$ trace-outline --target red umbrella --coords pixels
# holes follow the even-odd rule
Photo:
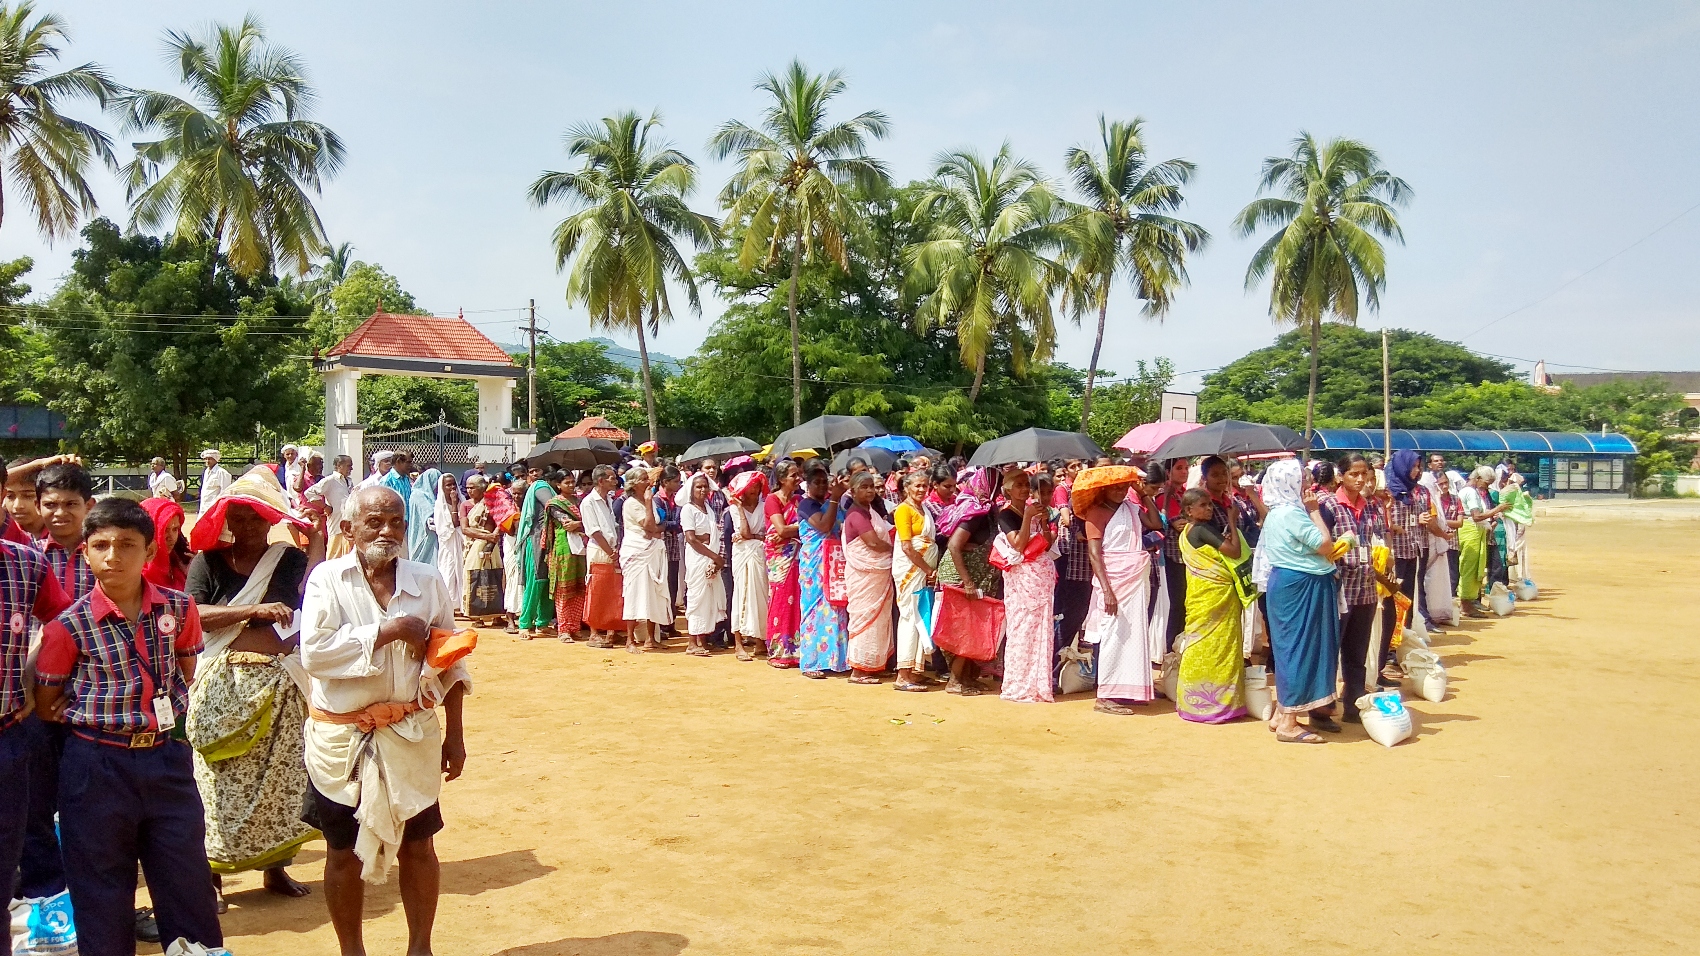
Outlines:
[[[1172,437],[1200,428],[1200,423],[1177,420],[1162,420],[1136,426],[1115,443],[1114,447],[1136,453],[1151,453]]]

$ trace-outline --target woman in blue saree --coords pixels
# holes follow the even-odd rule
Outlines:
[[[806,496],[798,508],[798,524],[801,543],[799,559],[800,621],[798,641],[799,665],[806,678],[823,679],[830,673],[840,673],[849,670],[846,611],[829,600],[831,552],[838,547],[842,517],[839,512],[839,500],[844,488],[830,486],[825,468],[816,468],[808,476]]]

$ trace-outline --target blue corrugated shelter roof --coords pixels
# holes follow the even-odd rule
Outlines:
[[[1455,452],[1487,454],[1571,455],[1621,456],[1637,454],[1637,448],[1629,438],[1620,434],[1494,431],[1417,430],[1395,429],[1391,431],[1392,448],[1430,452]],[[1384,435],[1380,429],[1316,429],[1312,446],[1312,451],[1370,451],[1384,449]]]

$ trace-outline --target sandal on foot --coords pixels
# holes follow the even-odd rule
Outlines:
[[[1323,738],[1316,734],[1301,728],[1297,734],[1291,736],[1277,733],[1277,741],[1284,743],[1317,744],[1322,744],[1326,742]]]
[[[803,671],[802,673],[806,678],[818,680],[825,680],[828,676],[825,672],[815,671]]]
[[[911,681],[905,681],[894,684],[894,690],[904,692],[927,692],[929,689],[928,685]]]
[[[852,684],[869,685],[876,685],[882,682],[877,676],[869,675],[862,675],[858,674],[849,678],[848,682]]]

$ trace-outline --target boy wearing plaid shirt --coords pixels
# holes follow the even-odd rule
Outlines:
[[[70,604],[43,554],[31,547],[0,539],[0,872],[9,876],[17,871],[21,860],[30,803],[30,767],[32,742],[25,719],[29,712],[24,676],[31,643],[30,618],[45,623],[59,616]],[[0,462],[0,485],[8,479],[5,465]],[[36,888],[23,885],[24,896],[53,894],[26,892]]]
[[[65,723],[71,732],[60,761],[59,808],[67,882],[78,924],[79,950],[88,956],[131,956],[134,952],[134,905],[138,862],[146,876],[163,940],[183,938],[210,948],[223,946],[210,867],[205,856],[203,809],[193,775],[189,745],[170,737],[179,715],[184,713],[202,637],[197,608],[188,595],[146,583],[141,572],[154,553],[154,523],[134,501],[112,498],[93,505],[83,522],[83,547],[97,584],[44,630],[38,662],[37,711],[43,719]]]

